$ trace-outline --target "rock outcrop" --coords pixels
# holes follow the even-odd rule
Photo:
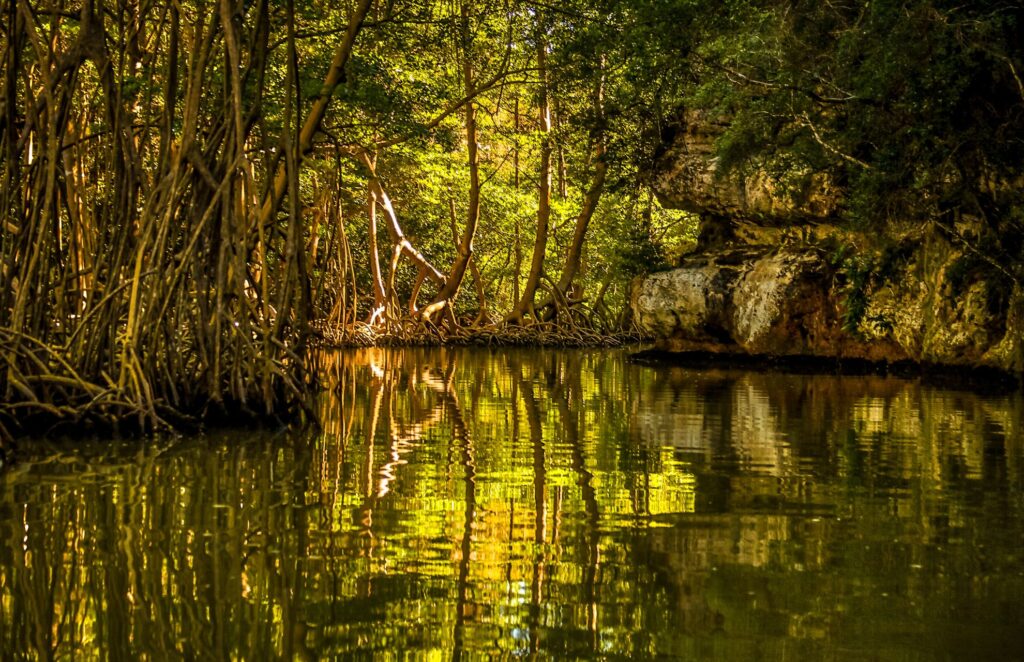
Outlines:
[[[767,178],[722,176],[713,155],[714,139],[723,128],[690,115],[659,160],[655,173],[655,190],[663,206],[700,213],[702,220],[699,246],[672,270],[650,275],[634,287],[632,305],[637,325],[658,339],[660,349],[784,356],[811,356],[996,368],[1019,373],[1023,368],[1024,296],[1019,285],[999,273],[970,247],[952,243],[940,229],[912,225],[881,240],[841,229],[834,223],[839,196],[823,176],[808,175],[805,189],[784,197],[767,184]],[[878,247],[884,244],[891,248],[886,254]]]
[[[832,181],[822,173],[806,173],[789,177],[785,191],[764,173],[741,174],[723,172],[716,154],[716,142],[728,126],[725,120],[711,118],[701,113],[691,111],[683,114],[668,140],[665,150],[657,160],[652,183],[659,200],[668,207],[733,219],[756,220],[763,224],[791,224],[809,220],[822,221],[831,217],[836,211],[838,196]]]

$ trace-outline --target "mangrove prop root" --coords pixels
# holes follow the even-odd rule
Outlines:
[[[435,345],[464,346],[533,346],[575,348],[613,348],[647,341],[647,337],[635,328],[612,332],[604,332],[578,324],[570,326],[540,322],[527,325],[493,324],[452,328],[429,325],[414,325],[382,327],[376,328],[361,323],[351,328],[322,324],[316,326],[316,343],[325,348],[344,347]]]

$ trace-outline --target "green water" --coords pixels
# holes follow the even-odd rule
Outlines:
[[[747,660],[1004,660],[1024,657],[1024,404],[1020,395],[985,396],[878,377],[807,376],[632,366],[622,353],[437,350],[359,350],[325,357],[330,390],[317,403],[324,424],[318,432],[236,431],[186,439],[37,445],[25,462],[0,476],[0,659],[225,660],[373,658],[663,658]]]

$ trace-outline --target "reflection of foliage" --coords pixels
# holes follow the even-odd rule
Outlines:
[[[862,641],[883,612],[895,626],[868,643],[882,650],[920,652],[935,628],[947,628],[952,603],[982,622],[1021,612],[1018,540],[1024,533],[1018,396],[985,399],[881,380],[642,369],[627,365],[619,354],[375,349],[324,357],[320,432],[279,435],[238,431],[110,449],[106,443],[20,464],[0,480],[0,648],[30,657],[253,659],[415,655],[449,657],[456,650],[477,655],[684,657],[705,650],[709,640],[729,660],[798,650],[804,659],[828,659]],[[1018,631],[995,629],[990,645],[1006,647]],[[990,453],[995,438],[1005,445],[1004,453]]]

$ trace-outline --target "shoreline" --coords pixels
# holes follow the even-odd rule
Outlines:
[[[314,345],[317,350],[332,350],[372,347],[539,347],[555,349],[611,349],[634,345],[652,343],[653,339],[634,331],[615,333],[602,333],[582,328],[566,329],[545,325],[520,327],[461,329],[456,333],[443,335],[435,329],[421,329],[410,332],[378,332],[368,329],[360,329],[331,337],[320,331]]]
[[[738,370],[809,375],[862,376],[869,375],[919,381],[924,385],[996,395],[1024,391],[1024,375],[984,366],[963,366],[905,361],[890,362],[803,355],[761,355],[699,351],[677,352],[650,347],[627,353],[625,360],[630,364],[655,368],[680,367],[698,370]],[[605,335],[590,333],[572,335],[526,328],[514,332],[475,331],[443,339],[431,332],[406,335],[379,334],[369,342],[326,342],[324,338],[313,347],[314,351],[331,351],[362,348],[443,347],[500,349],[505,348],[542,348],[554,350],[589,350],[638,348],[651,341],[635,333]],[[6,430],[9,438],[0,440],[0,463],[9,465],[17,454],[19,441],[34,438],[82,438],[108,433],[116,437],[136,437],[155,432],[137,418],[137,411],[110,421],[109,414],[51,417],[38,412]],[[279,427],[296,421],[313,422],[305,405],[292,401],[281,411],[268,414],[239,403],[207,403],[191,414],[162,409],[163,429],[173,434],[191,434],[224,427]]]

